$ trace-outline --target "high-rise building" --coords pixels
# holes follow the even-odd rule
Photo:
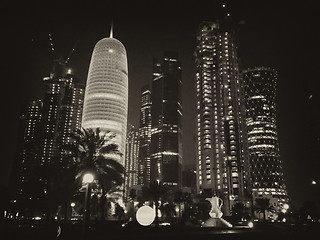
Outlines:
[[[84,97],[84,85],[80,83],[78,79],[72,74],[72,70],[68,69],[62,79],[62,83],[61,88],[62,92],[59,107],[58,130],[57,128],[58,133],[55,144],[60,147],[55,148],[56,152],[55,153],[56,156],[60,156],[60,160],[66,167],[69,162],[66,162],[64,156],[68,154],[63,147],[64,145],[73,143],[76,141],[70,136],[77,129],[81,129],[81,123],[83,107]]]
[[[75,140],[71,139],[71,135],[76,129],[80,129],[82,111],[84,95],[84,85],[79,82],[72,73],[70,69],[66,69],[63,61],[60,59],[54,63],[54,69],[50,76],[44,78],[45,91],[43,104],[42,119],[39,134],[39,143],[37,155],[38,162],[41,166],[46,165],[52,166],[58,164],[62,167],[68,167],[70,161],[66,160],[65,156],[64,145],[71,143]]]
[[[245,94],[246,118],[248,141],[248,146],[250,165],[250,172],[252,193],[254,199],[258,197],[269,197],[270,199],[277,200],[280,205],[287,201],[288,198],[281,164],[276,123],[276,88],[278,75],[274,69],[263,67],[258,67],[243,71],[243,75]]]
[[[113,140],[119,147],[120,152],[124,154],[119,161],[124,164],[125,147],[126,139],[127,118],[128,100],[128,78],[127,57],[125,48],[121,42],[113,37],[112,31],[111,29],[110,37],[101,39],[95,46],[92,55],[90,64],[85,92],[82,123],[83,128],[90,128],[94,129],[99,128],[103,132],[108,132],[110,131],[117,135]]]
[[[195,52],[196,74],[197,112],[197,167],[196,171],[197,177],[197,191],[205,193],[209,195],[216,195],[224,200],[223,210],[225,215],[229,215],[235,201],[241,201],[245,195],[246,183],[244,175],[246,160],[246,146],[243,94],[241,87],[241,79],[239,69],[236,35],[231,22],[226,18],[224,21],[212,22],[204,22],[199,25],[197,37],[197,44]]]
[[[22,115],[21,120],[23,124],[22,131],[22,142],[17,165],[18,173],[18,179],[16,188],[17,196],[22,199],[37,200],[43,198],[46,193],[47,185],[49,176],[42,171],[48,171],[66,168],[72,164],[72,159],[68,157],[64,149],[65,145],[73,142],[71,135],[76,129],[80,129],[82,109],[84,96],[84,85],[79,82],[72,73],[70,69],[66,70],[63,59],[54,60],[54,65],[53,70],[49,77],[44,78],[45,93],[43,101],[34,101],[30,103],[25,114]],[[31,191],[31,188],[36,189]]]
[[[151,126],[151,146],[150,153],[151,160],[150,173],[151,181],[161,181],[165,184],[172,186],[181,186],[182,146],[182,116],[181,93],[182,80],[181,79],[181,64],[176,53],[168,53],[170,52],[164,54],[164,58],[162,62],[154,60],[153,71],[152,91]]]
[[[17,154],[12,182],[14,190],[14,198],[16,199],[31,198],[35,197],[27,193],[26,192],[26,186],[32,183],[35,177],[35,168],[37,167],[37,163],[35,158],[36,148],[39,144],[38,140],[39,128],[42,116],[42,110],[43,104],[41,100],[36,100],[38,101],[33,101],[25,108],[23,113],[19,119],[19,130],[18,141]]]
[[[129,128],[127,134],[126,145],[125,166],[125,175],[124,173],[125,180],[124,187],[125,195],[124,193],[125,198],[124,200],[128,199],[128,197],[131,187],[138,184],[138,167],[139,145],[139,130],[135,129],[133,125],[129,125]]]
[[[142,88],[141,99],[140,115],[139,134],[139,146],[138,169],[138,185],[144,185],[150,183],[150,155],[151,133],[151,105],[152,107],[151,98],[151,92],[148,85]]]

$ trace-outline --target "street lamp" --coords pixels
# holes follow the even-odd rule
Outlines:
[[[94,176],[90,173],[86,173],[83,177],[83,183],[85,184],[92,183],[94,179]]]
[[[85,207],[83,221],[83,238],[84,240],[86,239],[87,231],[87,225],[89,221],[90,217],[90,205],[91,187],[91,183],[93,182],[94,178],[94,177],[91,173],[87,173],[83,176],[83,180],[82,183],[86,185],[85,188]]]

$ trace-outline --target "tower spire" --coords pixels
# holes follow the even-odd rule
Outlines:
[[[111,22],[110,35],[110,36],[108,37],[113,38],[113,19]]]

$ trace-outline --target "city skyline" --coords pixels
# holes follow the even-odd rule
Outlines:
[[[42,12],[43,8],[33,9],[37,14],[33,15],[21,11],[16,12],[13,16],[11,25],[18,28],[8,32],[10,44],[17,53],[11,57],[14,71],[9,71],[9,80],[20,79],[27,80],[19,82],[21,85],[15,87],[14,83],[8,82],[8,89],[16,89],[18,97],[16,101],[4,104],[6,124],[11,127],[13,133],[6,132],[5,136],[9,137],[8,145],[5,149],[16,148],[14,138],[8,135],[15,134],[17,111],[21,104],[40,98],[41,94],[40,88],[42,77],[48,74],[53,59],[50,55],[48,33],[52,33],[53,41],[56,50],[63,51],[63,55],[67,56],[78,39],[77,49],[71,56],[70,65],[75,71],[75,75],[85,82],[92,49],[96,41],[108,35],[111,18],[115,19],[114,35],[123,42],[127,49],[128,55],[130,77],[129,82],[129,99],[135,99],[135,93],[139,98],[141,85],[150,81],[152,77],[152,56],[160,56],[165,49],[181,51],[183,88],[191,92],[195,85],[195,76],[193,54],[195,47],[195,35],[198,24],[204,20],[215,20],[214,8],[211,4],[212,13],[207,9],[202,12],[201,1],[197,3],[186,3],[182,6],[175,4],[163,6],[159,9],[168,9],[168,17],[161,20],[153,19],[148,23],[146,15],[142,18],[136,15],[147,10],[152,17],[151,8],[145,5],[141,6],[133,13],[125,15],[118,10],[107,16],[99,24],[96,17],[87,22],[78,18],[72,6],[66,6],[67,10],[74,19],[65,15],[66,19],[62,20],[52,21]],[[313,21],[312,6],[306,6],[290,5],[270,3],[260,5],[256,3],[251,5],[250,1],[239,1],[230,13],[238,22],[245,20],[246,24],[240,26],[240,58],[243,65],[247,67],[263,66],[275,68],[279,72],[278,115],[279,140],[281,155],[285,171],[285,178],[288,186],[289,198],[299,200],[300,204],[305,200],[304,194],[315,194],[315,190],[309,190],[311,180],[316,177],[316,150],[319,142],[313,142],[317,133],[313,128],[315,112],[312,116],[312,106],[317,100],[319,93],[314,91],[318,85],[315,80],[316,72],[315,56],[305,47],[313,43],[316,48],[316,41],[318,36],[312,28]],[[188,147],[194,143],[195,133],[190,131],[184,131],[184,137],[190,141],[184,145],[184,164],[191,161],[196,157]],[[194,98],[184,91],[183,98],[184,107],[184,117],[191,116],[195,108]],[[134,113],[139,107],[139,100],[129,101],[129,122],[137,127],[138,118]],[[183,128],[193,129],[195,125],[194,119],[189,118],[183,123]],[[5,159],[10,159],[14,156],[12,152],[5,155]],[[13,41],[13,36],[18,38],[20,45]],[[10,171],[10,164],[6,164],[6,172]],[[63,16],[62,12],[49,11]],[[38,17],[44,17],[45,21],[40,22]],[[133,16],[137,16],[136,20],[129,22]],[[195,6],[194,10],[190,12],[191,4]],[[124,13],[131,13],[127,7]],[[300,166],[301,160],[307,164]],[[297,108],[302,114],[296,114]],[[299,145],[293,138],[299,139]],[[20,22],[26,17],[26,22]],[[79,34],[81,27],[84,31]],[[198,13],[193,15],[189,12]],[[304,126],[306,130],[299,126]]]

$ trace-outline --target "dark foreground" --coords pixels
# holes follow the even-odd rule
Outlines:
[[[244,239],[248,240],[255,239],[266,239],[270,240],[281,239],[299,239],[304,238],[304,240],[317,238],[320,231],[320,223],[301,224],[297,225],[276,223],[256,223],[254,228],[234,228],[226,229],[204,228],[188,226],[163,226],[158,228],[152,227],[143,227],[136,225],[122,227],[118,224],[112,223],[108,223],[101,225],[95,225],[90,228],[88,232],[87,239],[94,240],[111,240],[115,239],[123,240],[128,239],[147,240],[157,240],[186,239],[194,239],[198,240],[205,239],[223,240],[224,239],[237,240]],[[31,239],[36,240],[40,239],[47,240],[72,239],[83,240],[83,235],[81,224],[58,225],[57,223],[35,223],[31,224],[12,222],[1,222],[0,239],[6,240],[27,239]],[[59,226],[62,228],[59,232]]]

